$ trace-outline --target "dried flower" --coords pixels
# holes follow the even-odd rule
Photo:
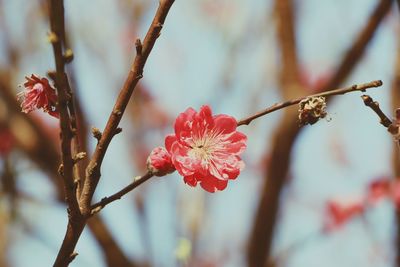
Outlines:
[[[175,167],[172,163],[170,154],[162,147],[155,147],[151,152],[147,160],[147,170],[157,176],[163,176],[167,174],[171,173],[175,171]]]
[[[201,107],[199,113],[190,107],[178,116],[175,123],[175,133],[166,137],[165,143],[167,151],[171,154],[171,158],[174,165],[178,172],[184,177],[184,181],[191,186],[196,186],[199,181],[202,188],[209,192],[213,192],[225,189],[229,179],[235,179],[244,167],[244,164],[239,155],[245,150],[247,138],[243,133],[236,131],[237,123],[233,117],[222,114],[213,116],[210,107],[206,105]]]
[[[311,125],[317,122],[320,118],[324,118],[327,114],[326,110],[326,106],[325,97],[324,97],[318,96],[320,97],[309,97],[299,102],[299,120],[301,125],[311,124],[309,125]]]
[[[56,108],[57,96],[54,88],[52,88],[47,79],[38,77],[33,74],[32,73],[31,77],[25,77],[27,81],[24,83],[25,91],[18,93],[18,99],[23,98],[21,105],[22,109],[22,112],[26,113],[42,108],[44,112],[48,113],[54,117],[59,118],[59,113]]]

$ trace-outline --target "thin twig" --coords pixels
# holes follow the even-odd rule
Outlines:
[[[237,122],[238,126],[244,125],[248,125],[254,120],[265,115],[286,107],[300,103],[301,101],[310,97],[314,97],[323,96],[323,97],[337,95],[342,95],[347,93],[356,91],[360,91],[364,92],[365,90],[370,88],[379,87],[383,84],[381,80],[376,80],[368,83],[360,84],[334,90],[299,98],[275,104],[255,114],[248,117],[242,119]]]
[[[148,57],[160,33],[167,15],[174,1],[175,0],[161,0],[155,16],[142,44],[140,42],[136,42],[136,51],[138,52],[133,63],[127,78],[121,90],[112,112],[111,113],[101,138],[98,143],[92,158],[86,170],[86,176],[80,202],[83,204],[83,212],[87,215],[91,213],[90,203],[97,185],[100,178],[100,168],[107,149],[113,137],[133,92],[138,82],[143,77],[143,70]]]
[[[97,213],[107,205],[111,203],[116,200],[120,199],[125,195],[130,192],[138,186],[145,182],[154,176],[153,175],[153,174],[149,172],[148,171],[145,175],[138,177],[135,178],[133,182],[122,189],[116,193],[108,197],[105,197],[100,201],[96,203],[91,206],[91,215],[93,215]]]
[[[380,108],[378,102],[373,100],[369,95],[362,95],[361,97],[363,100],[364,104],[370,108],[377,114],[380,119],[380,122],[384,127],[389,128],[390,125],[392,125],[392,121],[388,118]]]

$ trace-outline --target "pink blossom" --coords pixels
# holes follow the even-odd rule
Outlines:
[[[162,147],[155,147],[151,152],[147,160],[147,167],[150,172],[157,176],[163,176],[167,174],[171,173],[175,171],[175,167],[172,163],[170,154]]]
[[[59,118],[59,114],[56,108],[57,97],[54,88],[52,88],[47,79],[38,77],[33,74],[32,73],[31,77],[25,77],[27,81],[24,83],[25,91],[21,92],[17,95],[18,99],[23,98],[23,100],[21,104],[22,112],[27,113],[42,108],[44,112],[48,113],[54,117]]]
[[[327,202],[326,208],[328,217],[328,221],[326,227],[327,230],[331,230],[335,229],[339,227],[354,217],[363,213],[365,209],[365,202],[361,199],[355,199],[351,200],[331,200]]]
[[[177,170],[184,178],[184,182],[194,187],[199,182],[202,188],[209,192],[213,192],[225,189],[229,179],[235,179],[244,167],[244,163],[239,156],[245,149],[247,138],[243,133],[236,131],[237,123],[233,117],[222,114],[213,116],[210,107],[206,105],[201,107],[199,113],[190,107],[178,116],[175,122],[175,133],[166,137],[165,142],[166,149],[171,155],[172,162]]]

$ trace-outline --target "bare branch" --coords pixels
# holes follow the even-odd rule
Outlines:
[[[360,97],[363,99],[364,104],[370,108],[378,115],[380,119],[380,123],[385,127],[388,128],[392,123],[392,122],[384,113],[380,108],[378,102],[373,100],[369,95],[364,95]]]
[[[300,103],[303,100],[312,97],[324,96],[322,97],[337,95],[342,95],[351,92],[360,91],[364,92],[365,90],[370,88],[379,87],[383,84],[381,80],[376,80],[367,83],[349,86],[349,87],[342,88],[321,93],[303,97],[275,104],[255,114],[248,117],[242,119],[237,122],[238,126],[244,125],[248,125],[254,120],[265,115],[284,108],[293,105]]]
[[[62,161],[63,173],[62,177],[64,182],[66,199],[72,217],[80,217],[80,211],[77,199],[76,194],[73,176],[73,165],[74,165],[71,153],[71,141],[74,136],[74,133],[71,127],[71,121],[68,108],[68,104],[70,96],[68,96],[68,83],[64,68],[65,64],[63,54],[62,42],[64,39],[64,12],[63,1],[55,0],[50,0],[50,22],[52,34],[58,38],[52,38],[51,44],[52,43],[56,67],[55,82],[58,98],[57,108],[60,114],[61,142]]]

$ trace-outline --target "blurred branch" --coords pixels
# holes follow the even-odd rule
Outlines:
[[[299,93],[297,86],[300,84],[299,79],[299,67],[297,55],[297,46],[296,42],[294,4],[293,0],[277,0],[275,3],[275,10],[277,33],[279,47],[281,51],[281,68],[280,83],[282,86],[282,92],[285,97],[292,97]]]
[[[279,103],[276,103],[269,107],[255,114],[248,117],[242,119],[237,122],[238,126],[244,125],[248,125],[254,120],[265,115],[284,108],[293,105],[300,103],[303,100],[309,98],[322,96],[323,97],[338,95],[342,95],[351,92],[360,91],[365,92],[365,90],[370,88],[379,87],[383,84],[381,80],[376,80],[367,83],[361,84],[357,84],[347,87],[329,91],[324,92],[308,96],[298,98],[283,102]]]
[[[334,75],[330,79],[327,84],[322,86],[318,91],[322,91],[326,90],[330,88],[335,88],[341,85],[345,81],[352,71],[356,66],[362,57],[369,43],[372,39],[378,27],[385,17],[389,12],[393,2],[393,0],[380,0],[373,12],[371,14],[364,28],[360,32],[355,40],[348,50],[339,64]]]
[[[397,41],[397,52],[395,65],[394,72],[394,76],[392,82],[391,93],[392,111],[400,107],[400,39],[398,36]],[[396,230],[395,248],[394,246],[396,256],[395,261],[395,266],[400,267],[400,212],[397,208],[396,212],[397,232]],[[397,145],[393,145],[392,154],[392,166],[394,175],[398,181],[400,178],[400,150]],[[400,0],[397,0],[397,4],[400,11]]]
[[[271,162],[265,173],[265,180],[261,190],[261,195],[248,241],[247,255],[248,267],[254,267],[267,266],[270,262],[270,254],[277,215],[279,208],[279,198],[289,166],[291,149],[298,131],[299,131],[295,110],[286,109],[280,124],[276,130],[272,142],[273,146],[271,154]],[[292,0],[275,0],[275,11],[278,40],[281,56],[281,67],[279,75],[281,93],[285,98],[290,99],[299,97],[305,90],[301,86],[298,74],[298,65],[296,53],[296,44],[294,18],[294,9]]]
[[[301,129],[296,125],[297,117],[294,110],[286,110],[286,111],[278,126],[270,143],[273,144],[271,155],[271,161],[267,167],[266,172],[266,180],[261,190],[261,197],[257,208],[253,227],[250,233],[247,254],[248,266],[253,267],[266,266],[271,253],[271,248],[280,201],[280,193],[285,183],[286,176],[289,170],[290,162],[290,157],[294,142]],[[370,17],[368,22],[348,51],[339,65],[336,72],[328,83],[319,90],[320,92],[332,88],[338,87],[351,72],[361,57],[366,47],[383,18],[389,12],[392,0],[382,0],[380,2]],[[297,77],[285,78],[286,72],[293,73],[288,61],[289,67],[283,63],[281,73],[281,88],[283,91],[283,95],[292,94],[289,98],[294,98],[303,91]],[[276,4],[278,15],[283,24],[285,21],[285,11],[278,5],[284,5],[277,0]],[[287,48],[287,44],[280,43],[281,53],[284,54]],[[289,0],[285,0],[286,4],[286,8],[293,8]],[[283,27],[278,25],[278,32]],[[284,61],[286,55],[281,55]]]

